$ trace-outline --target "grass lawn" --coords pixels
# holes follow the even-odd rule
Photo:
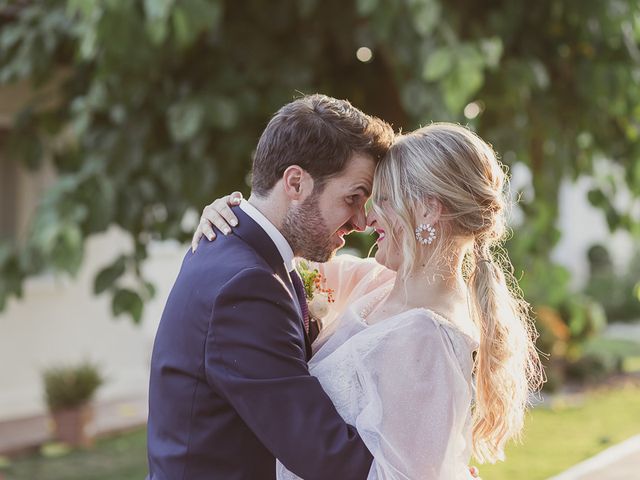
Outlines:
[[[147,474],[146,453],[146,430],[142,429],[98,441],[94,449],[87,451],[75,451],[66,455],[55,458],[46,458],[40,455],[35,455],[14,460],[9,467],[0,471],[0,479],[3,472],[6,480],[143,480]]]
[[[581,404],[574,405],[558,402],[551,408],[538,408],[532,411],[526,421],[523,443],[510,445],[506,453],[506,461],[495,465],[480,465],[481,476],[486,480],[541,480],[561,472],[573,465],[590,457],[610,446],[640,433],[640,386],[629,385],[610,390],[604,390],[590,393]]]
[[[551,408],[538,408],[531,412],[527,420],[523,445],[512,445],[507,452],[507,461],[494,465],[480,465],[483,480],[530,480],[545,479],[591,456],[613,444],[640,433],[640,385],[629,386],[590,393],[581,404],[574,405],[558,402]],[[146,461],[145,430],[140,430],[100,441],[92,451],[78,451],[56,458],[45,458],[39,455],[17,459],[0,471],[9,480],[143,480],[147,472]]]

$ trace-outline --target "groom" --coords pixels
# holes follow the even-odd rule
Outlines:
[[[169,297],[156,336],[151,363],[148,434],[149,480],[186,479],[262,480],[275,478],[275,458],[305,480],[320,479],[366,479],[373,459],[354,427],[344,423],[317,380],[309,375],[306,362],[310,357],[309,321],[302,283],[293,266],[294,255],[325,263],[344,243],[343,236],[351,231],[365,229],[364,205],[370,194],[375,166],[393,141],[391,126],[354,108],[347,102],[320,95],[306,96],[282,107],[268,124],[259,141],[253,165],[251,198],[233,210],[240,222],[231,235],[220,236],[217,242],[203,242],[195,253],[188,252]]]

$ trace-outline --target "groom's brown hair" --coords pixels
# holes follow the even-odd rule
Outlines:
[[[376,162],[384,156],[392,143],[394,135],[391,125],[378,118],[367,115],[346,101],[319,94],[315,94],[302,97],[282,107],[271,119],[261,136],[256,150],[252,172],[252,192],[260,196],[266,196],[275,185],[289,166],[298,165],[309,173],[314,179],[314,190],[321,190],[327,180],[339,174],[346,166],[348,161],[355,152],[371,156]]]

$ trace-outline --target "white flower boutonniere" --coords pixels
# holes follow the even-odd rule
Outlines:
[[[316,269],[311,269],[307,262],[302,261],[298,263],[297,270],[300,275],[304,286],[306,299],[308,304],[310,317],[314,320],[319,321],[327,315],[331,304],[335,302],[334,295],[334,290],[323,286],[323,275]]]

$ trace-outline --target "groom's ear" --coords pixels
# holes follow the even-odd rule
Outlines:
[[[282,179],[285,193],[290,200],[302,201],[308,197],[312,193],[314,186],[314,182],[312,177],[307,171],[296,165],[291,165],[284,171]]]

